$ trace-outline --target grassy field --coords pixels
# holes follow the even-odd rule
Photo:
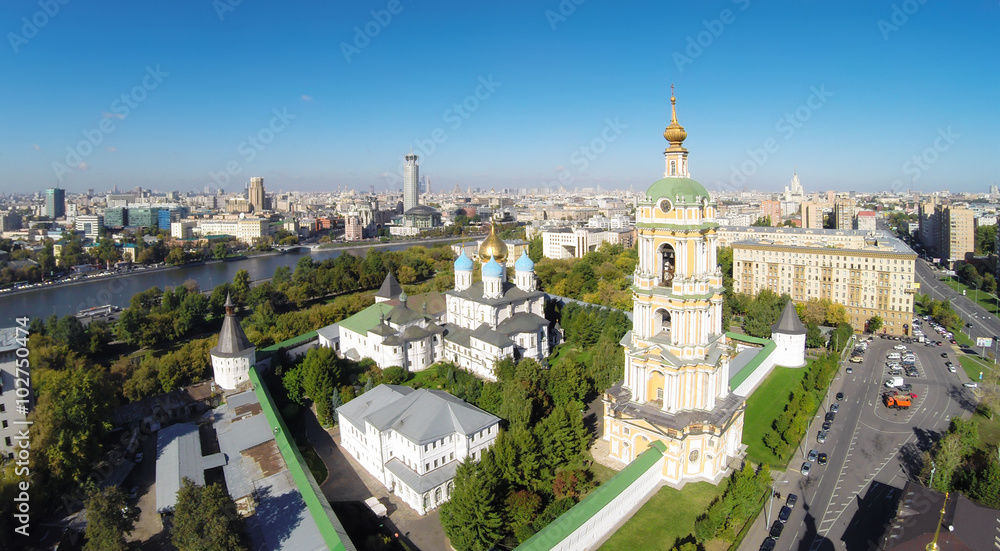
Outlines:
[[[705,482],[687,484],[681,491],[664,486],[646,502],[600,549],[604,551],[670,550],[679,539],[686,538],[693,534],[695,519],[706,511],[710,503],[724,492],[726,483],[715,486]]]
[[[771,427],[773,422],[783,412],[792,391],[798,387],[806,372],[806,368],[794,369],[790,368],[776,367],[747,400],[747,406],[744,416],[744,429],[743,442],[748,446],[747,459],[755,463],[766,463],[773,469],[785,469],[785,463],[763,444],[763,436]]]
[[[444,381],[437,377],[437,373],[436,366],[431,366],[430,368],[420,371],[411,374],[411,378],[401,384],[408,386],[415,388],[444,389]]]
[[[986,372],[995,368],[995,366],[990,362],[988,362],[974,356],[962,355],[959,359],[960,364],[972,381],[979,381],[979,375],[981,371]]]
[[[965,285],[952,277],[947,277],[939,279],[941,281],[959,292],[966,291],[966,296],[970,301],[977,302],[981,306],[987,311],[996,315],[1000,310],[997,304],[997,300],[994,295],[988,294],[982,291],[978,291],[978,298],[975,287]]]

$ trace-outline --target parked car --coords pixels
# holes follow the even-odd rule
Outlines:
[[[800,472],[802,475],[807,476],[809,475],[811,468],[811,464],[808,462],[804,462],[801,467]]]
[[[813,449],[808,452],[807,457],[807,461],[810,462],[814,462],[816,459],[818,455],[818,451],[814,449]]]
[[[825,418],[826,421],[833,422],[835,419],[836,413],[832,411],[830,411],[826,413]]]
[[[794,508],[797,502],[798,498],[799,497],[795,494],[788,494],[786,498],[786,502],[785,505],[790,508]]]
[[[826,465],[828,460],[828,455],[825,453],[820,453],[817,459],[817,463],[821,465]]]
[[[853,372],[853,368],[849,366],[845,370],[847,374],[852,374]]]
[[[978,384],[975,382],[968,382],[963,384],[964,387],[970,388],[974,389],[978,387]]]
[[[832,427],[832,423],[829,421],[824,421],[821,427],[823,431],[828,431]]]
[[[767,537],[762,543],[759,551],[773,551],[775,547],[776,543],[776,539],[772,537]]]
[[[836,395],[836,400],[838,401],[842,401],[844,398],[845,397],[843,392],[838,392]]]
[[[775,538],[779,538],[784,528],[784,524],[776,520],[772,524],[769,533],[771,537]]]
[[[948,358],[948,354],[946,352],[942,352],[944,353],[941,353],[941,357],[944,358]]]
[[[785,523],[791,515],[792,509],[784,505],[780,510],[777,518],[780,522]]]
[[[898,344],[893,347],[894,351],[895,350],[901,351],[906,349],[906,346],[902,345],[903,344]]]
[[[956,367],[953,365],[948,367],[947,366],[948,371],[952,373],[956,373],[957,371]]]
[[[828,435],[827,430],[822,430],[818,432],[817,437],[817,442],[820,443],[825,443]]]

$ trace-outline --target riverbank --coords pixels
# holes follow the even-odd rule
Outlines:
[[[277,256],[302,254],[297,252],[285,251],[268,251],[243,254],[236,258],[203,260],[186,263],[181,265],[166,265],[149,267],[123,272],[109,272],[103,271],[89,277],[85,275],[81,278],[67,281],[54,281],[36,286],[18,289],[12,289],[0,292],[0,297],[8,297],[22,295],[45,290],[70,287],[104,281],[118,280],[132,277],[165,272],[203,266],[209,266],[222,263],[235,264],[257,259]],[[315,248],[304,245],[299,246],[299,251],[304,250],[311,254],[330,252],[340,252],[378,248],[385,248],[409,244],[414,245],[422,245],[471,239],[467,237],[450,237],[427,240],[403,240],[399,241],[344,244],[338,247],[319,247]]]

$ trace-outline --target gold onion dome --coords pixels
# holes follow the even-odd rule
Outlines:
[[[663,134],[664,138],[674,147],[680,147],[682,143],[686,139],[687,134],[684,128],[678,123],[676,113],[676,99],[672,92],[671,99],[672,121],[666,128]]]
[[[499,263],[503,264],[506,260],[508,252],[506,245],[495,233],[495,226],[491,224],[490,234],[483,242],[479,250],[479,257],[482,262],[486,263],[491,256]]]

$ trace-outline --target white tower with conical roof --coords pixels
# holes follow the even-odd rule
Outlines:
[[[219,337],[217,345],[211,349],[210,353],[213,367],[213,373],[216,384],[225,390],[234,390],[241,384],[249,380],[249,370],[256,362],[255,347],[250,343],[234,313],[234,305],[231,300],[231,296],[227,295],[227,299],[225,304],[226,314]]]

